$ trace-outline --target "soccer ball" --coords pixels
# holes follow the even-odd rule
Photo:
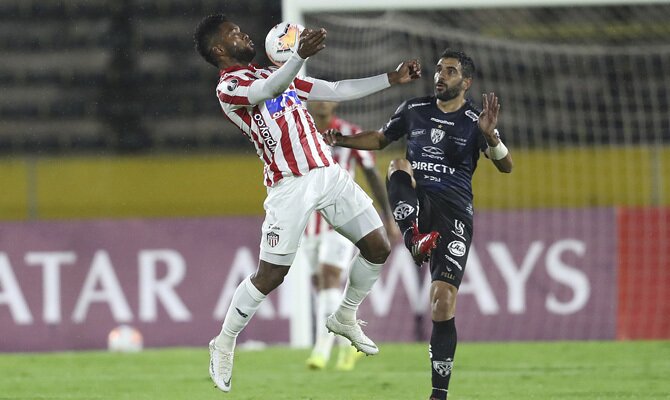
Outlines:
[[[288,60],[292,54],[298,50],[300,33],[304,30],[304,27],[298,24],[287,22],[281,22],[273,27],[268,33],[265,40],[265,47],[267,56],[273,64],[280,66]]]
[[[108,338],[108,350],[112,352],[138,352],[142,350],[143,346],[143,338],[140,332],[136,329],[127,325],[121,325],[109,331]]]

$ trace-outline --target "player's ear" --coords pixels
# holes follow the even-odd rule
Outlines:
[[[210,50],[211,54],[212,54],[217,57],[224,56],[225,54],[226,56],[225,51],[222,46],[218,45],[213,45]]]
[[[471,87],[473,80],[473,78],[467,78],[463,79],[463,87],[464,91],[466,91]]]

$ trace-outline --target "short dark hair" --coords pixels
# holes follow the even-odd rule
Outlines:
[[[216,60],[212,55],[211,50],[213,36],[217,33],[220,25],[225,22],[229,21],[226,15],[222,14],[214,14],[206,17],[200,21],[195,30],[194,35],[195,49],[207,62],[218,68],[218,64]]]
[[[476,70],[473,60],[468,56],[464,52],[447,48],[443,52],[439,58],[452,58],[456,59],[460,62],[462,69],[462,75],[466,78],[472,78]]]

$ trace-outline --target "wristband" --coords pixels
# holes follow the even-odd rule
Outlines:
[[[489,156],[490,156],[492,160],[500,160],[506,157],[509,152],[509,151],[502,141],[500,141],[497,145],[493,147],[489,147]]]

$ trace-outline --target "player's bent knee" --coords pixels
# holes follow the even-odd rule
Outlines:
[[[381,264],[385,263],[391,251],[391,246],[384,228],[378,228],[367,235],[356,244],[364,258],[369,261],[376,264]]]
[[[406,159],[402,158],[398,159],[396,159],[392,160],[389,164],[388,172],[388,176],[389,176],[396,171],[401,170],[406,172],[412,176],[412,170],[410,162]]]
[[[256,273],[252,276],[251,280],[255,287],[262,293],[266,295],[283,283],[284,278],[288,272],[289,266],[274,264],[261,259]]]

